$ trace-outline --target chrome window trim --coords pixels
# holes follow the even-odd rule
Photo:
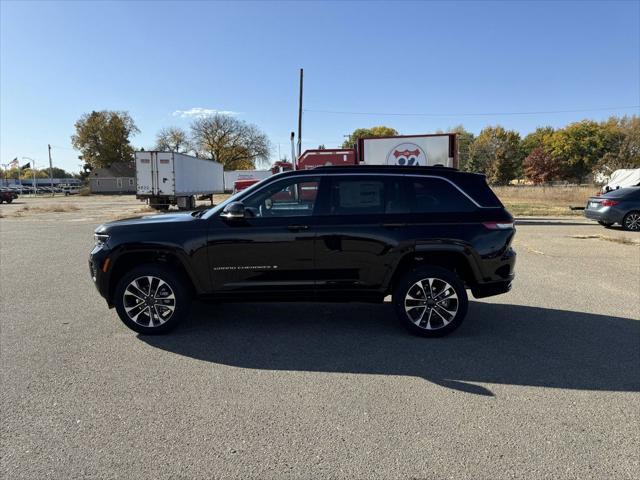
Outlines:
[[[292,175],[291,178],[323,177],[350,176],[402,177],[427,178],[442,180],[450,184],[470,201],[478,208],[487,209],[500,208],[498,207],[489,207],[481,205],[454,182],[447,178],[442,176],[430,174],[404,173],[383,173],[367,172],[359,173],[355,172],[335,173],[322,172],[312,173],[314,171],[309,169],[309,173]],[[254,195],[275,182],[268,181],[258,189],[247,192],[247,195],[240,195],[233,201],[240,201],[248,195]],[[203,218],[210,218],[213,214],[203,216]],[[277,180],[283,180],[283,178]],[[227,202],[226,200],[223,204]]]

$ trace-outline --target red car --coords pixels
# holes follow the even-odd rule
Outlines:
[[[7,189],[1,189],[0,192],[0,203],[7,202],[5,203],[10,203],[16,198],[18,198],[18,195],[13,190]]]

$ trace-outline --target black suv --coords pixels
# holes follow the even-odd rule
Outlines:
[[[509,291],[514,275],[515,253],[510,246],[515,233],[513,219],[486,183],[484,176],[441,167],[340,166],[282,173],[261,181],[211,209],[193,212],[146,216],[107,223],[97,228],[89,263],[96,288],[129,328],[145,334],[165,332],[176,326],[188,313],[191,297],[221,301],[356,301],[381,302],[390,294],[398,317],[412,332],[427,336],[445,335],[460,325],[467,313],[467,288],[477,299]]]

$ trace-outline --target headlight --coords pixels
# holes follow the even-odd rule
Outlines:
[[[104,244],[108,241],[109,237],[109,235],[105,234],[94,234],[94,238],[95,244],[96,246],[100,246]]]

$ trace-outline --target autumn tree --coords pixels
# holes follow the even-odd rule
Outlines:
[[[73,147],[81,152],[82,159],[93,167],[106,167],[116,162],[132,162],[134,150],[130,143],[130,137],[140,132],[127,112],[109,111],[94,111],[84,115],[75,123],[76,132],[71,138]]]
[[[610,150],[606,152],[594,168],[595,172],[607,175],[618,169],[629,168],[627,169],[640,168],[640,118],[637,116],[625,116],[620,118],[614,117],[603,123],[603,128],[608,131],[608,135],[611,141],[611,145]]]
[[[159,131],[156,136],[156,141],[154,149],[160,151],[165,151],[181,153],[185,153],[190,152],[191,148],[187,132],[183,129],[179,127],[167,127],[169,128],[164,128]]]
[[[570,124],[566,127],[555,132],[550,139],[549,152],[553,157],[561,162],[562,168],[562,177],[580,182],[584,180],[591,175],[597,165],[601,163],[606,153],[615,150],[616,136],[614,131],[597,122],[589,120],[584,120]]]
[[[228,115],[217,114],[213,116],[197,119],[191,125],[191,140],[193,149],[202,157],[216,160],[229,170],[254,168],[257,162],[268,162],[270,155],[270,143],[267,136],[257,126],[249,124]]]
[[[548,126],[538,127],[535,131],[530,133],[523,138],[521,144],[522,157],[525,158],[529,156],[536,148],[549,148],[551,138],[555,132],[555,128]]]
[[[516,131],[506,130],[500,126],[484,128],[469,148],[469,156],[466,170],[486,174],[489,182],[495,184],[505,184],[517,176],[518,170],[521,164],[520,136]]]
[[[559,162],[548,152],[542,147],[538,147],[533,149],[529,155],[523,160],[523,171],[526,178],[536,184],[546,183],[553,180],[559,176],[561,172],[561,167]]]
[[[399,133],[394,129],[390,127],[382,126],[375,126],[370,128],[359,128],[353,131],[346,140],[342,143],[342,148],[354,148],[357,142],[361,138],[395,136]]]

